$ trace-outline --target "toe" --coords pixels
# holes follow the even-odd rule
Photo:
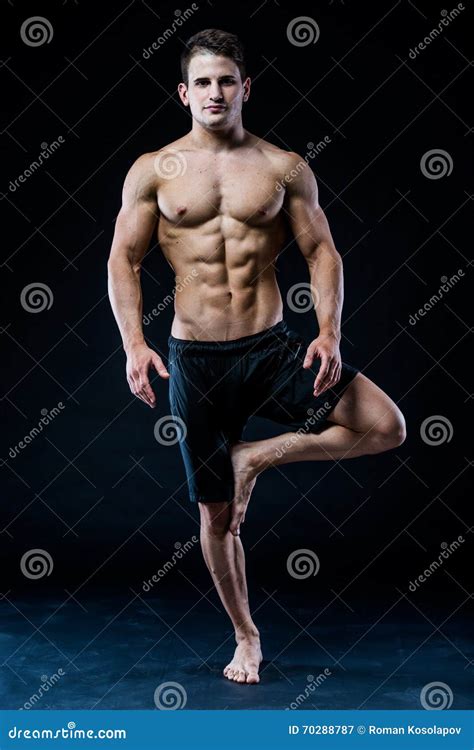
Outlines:
[[[246,680],[246,675],[245,671],[241,670],[239,670],[237,677],[237,682],[242,683],[244,683]]]
[[[260,680],[257,670],[254,670],[250,669],[247,676],[246,682],[250,684],[255,684],[259,682]]]

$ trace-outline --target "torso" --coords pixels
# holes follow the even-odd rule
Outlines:
[[[275,261],[282,248],[286,233],[283,205],[284,189],[278,189],[288,163],[288,153],[248,133],[248,144],[229,151],[215,153],[192,148],[185,137],[156,152],[154,162],[158,177],[158,241],[176,276],[175,315],[171,332],[177,339],[230,340],[262,331],[281,320],[283,306],[275,275]]]

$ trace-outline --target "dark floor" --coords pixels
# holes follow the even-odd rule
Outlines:
[[[474,708],[472,630],[467,609],[462,608],[437,631],[445,618],[430,611],[430,623],[403,600],[391,609],[372,600],[370,607],[361,603],[356,613],[337,601],[308,626],[318,609],[305,608],[288,598],[264,598],[256,607],[265,658],[259,686],[243,686],[229,682],[220,674],[233,652],[233,637],[226,618],[212,598],[199,601],[175,601],[141,593],[139,599],[131,591],[125,596],[103,596],[68,602],[61,607],[68,595],[39,599],[16,598],[10,593],[1,601],[2,629],[0,636],[0,707],[6,709],[28,708],[45,709],[154,709],[155,688],[167,682],[179,683],[171,689],[180,701],[186,695],[186,709],[279,709],[298,706],[303,709],[423,709],[419,693],[429,682],[445,683],[453,694],[452,709]],[[40,689],[47,677],[50,687]],[[329,669],[317,685],[315,679]]]

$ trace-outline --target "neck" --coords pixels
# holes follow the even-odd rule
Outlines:
[[[211,130],[203,126],[194,119],[192,129],[190,132],[192,142],[196,147],[213,151],[218,151],[228,149],[243,143],[247,135],[243,127],[242,120],[238,120],[227,127],[217,130]]]

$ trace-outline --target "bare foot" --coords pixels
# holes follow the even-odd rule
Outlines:
[[[255,450],[251,442],[241,441],[231,446],[230,453],[234,477],[234,495],[232,507],[232,516],[229,528],[232,534],[236,536],[240,534],[240,524],[245,521],[245,514],[252,491],[256,482],[257,476],[261,469],[258,464]]]
[[[227,665],[223,671],[224,676],[228,679],[240,683],[255,684],[259,682],[260,678],[258,674],[259,667],[263,657],[260,645],[260,640],[258,636],[254,637],[253,636],[244,639],[239,642],[236,648],[232,661]]]

